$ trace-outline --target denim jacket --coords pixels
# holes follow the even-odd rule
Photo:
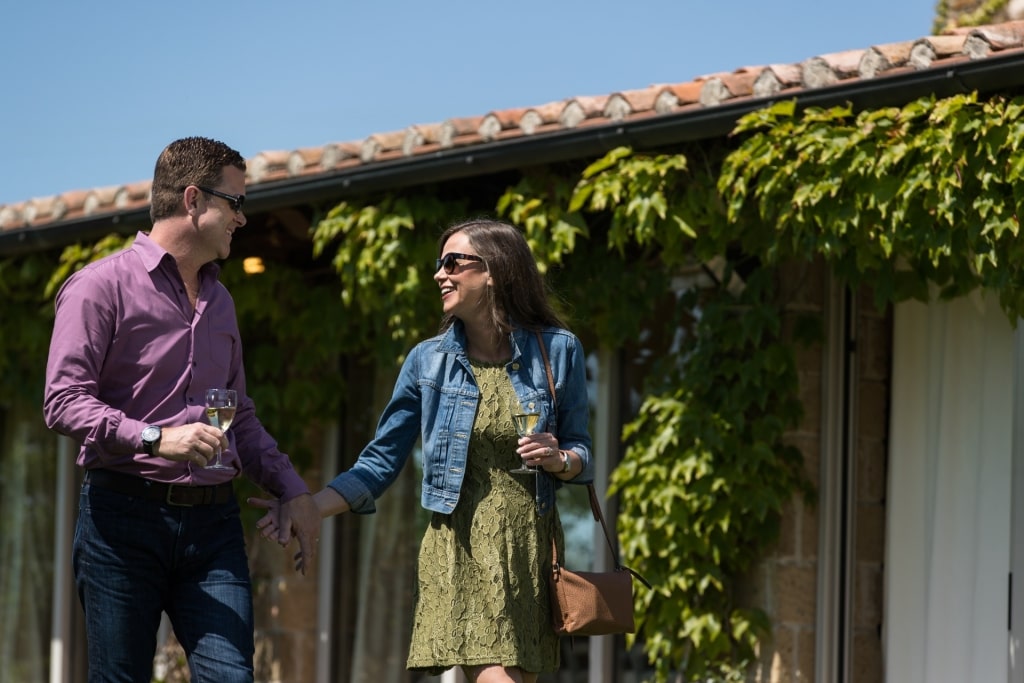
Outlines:
[[[462,322],[456,321],[445,333],[415,345],[403,364],[392,396],[381,417],[373,440],[364,448],[354,465],[327,484],[347,501],[352,511],[361,514],[376,512],[375,501],[393,483],[417,443],[422,438],[423,470],[421,505],[428,510],[448,514],[455,509],[464,480],[469,443],[479,401],[479,391],[466,354],[466,339]],[[557,416],[553,411],[546,371],[535,332],[517,328],[511,335],[512,359],[505,365],[516,394],[523,405],[533,404],[541,415],[538,430],[556,434],[561,449],[574,451],[584,468],[571,482],[577,485],[593,482],[592,443],[588,430],[589,412],[584,351],[577,337],[566,329],[546,328],[541,332],[549,357],[557,395]],[[555,492],[564,481],[542,473],[537,476],[536,499],[538,514],[546,514],[555,504]]]

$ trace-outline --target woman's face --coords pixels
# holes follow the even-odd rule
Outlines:
[[[464,321],[474,317],[481,317],[486,315],[485,305],[487,289],[493,283],[484,262],[462,258],[448,259],[434,274],[434,279],[440,287],[442,303],[444,313],[453,315]],[[478,256],[465,232],[456,232],[448,238],[441,253],[442,261],[448,254],[462,254],[470,256]],[[446,272],[446,264],[451,266],[451,272]]]

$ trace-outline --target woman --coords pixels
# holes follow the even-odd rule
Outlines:
[[[407,667],[436,674],[460,665],[470,680],[479,683],[502,681],[535,682],[539,672],[557,670],[560,644],[552,628],[546,578],[551,566],[552,540],[563,550],[563,537],[553,494],[566,481],[583,484],[593,481],[584,353],[578,339],[567,330],[547,301],[545,285],[523,235],[512,225],[490,220],[474,220],[449,227],[440,238],[435,281],[440,288],[443,316],[440,334],[415,346],[404,362],[392,396],[379,421],[376,433],[354,465],[313,497],[323,517],[344,512],[372,513],[377,499],[395,479],[419,439],[423,442],[422,506],[433,512],[419,554],[417,598]],[[257,525],[263,535],[287,543],[290,531],[277,527],[273,501],[252,501],[271,510]],[[519,439],[511,415],[525,411],[540,413],[536,432]],[[541,339],[550,362],[557,397],[551,397]],[[522,464],[543,470],[533,474],[511,473]]]

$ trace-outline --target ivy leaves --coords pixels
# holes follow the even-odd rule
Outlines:
[[[343,341],[345,350],[373,353],[378,361],[391,364],[419,340],[433,333],[440,318],[436,287],[429,281],[436,252],[436,241],[448,223],[462,216],[466,209],[465,201],[446,202],[426,193],[399,197],[390,195],[362,202],[343,202],[334,207],[315,227],[313,234],[313,256],[324,254],[329,246],[335,249],[330,259],[341,285],[341,301],[350,313],[346,320],[349,332]]]
[[[39,406],[42,402],[42,378],[54,313],[52,299],[43,294],[47,281],[57,265],[52,258],[42,254],[31,254],[22,258],[0,260],[0,319],[3,323],[0,333],[0,409],[26,405]]]
[[[853,113],[849,108],[809,109],[798,116],[793,103],[781,103],[743,118],[737,128],[743,142],[724,162],[717,186],[727,204],[729,221],[763,234],[760,239],[773,245],[764,251],[765,258],[776,263],[783,259],[825,257],[839,275],[854,285],[870,280],[879,305],[910,298],[927,300],[929,283],[936,285],[943,297],[958,297],[980,286],[1000,289],[1003,308],[1012,320],[1023,314],[1021,249],[1018,238],[1024,167],[1020,152],[1024,140],[1023,99],[994,98],[979,103],[974,93],[941,99],[923,98],[903,106]]]
[[[666,364],[659,379],[652,383],[636,418],[625,427],[623,437],[629,445],[622,463],[613,471],[609,492],[621,494],[619,526],[625,555],[656,587],[637,596],[645,647],[663,682],[680,670],[687,681],[739,675],[756,657],[756,645],[771,631],[765,613],[742,605],[736,597],[737,583],[777,535],[782,508],[797,490],[807,490],[800,451],[782,441],[786,432],[798,425],[803,410],[797,395],[798,380],[791,343],[783,338],[782,308],[777,304],[772,272],[763,268],[752,275],[741,292],[734,295],[724,288],[688,294],[685,304],[698,312],[694,329],[685,336],[679,355],[687,362]]]

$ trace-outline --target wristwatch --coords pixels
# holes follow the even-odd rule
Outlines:
[[[570,472],[571,468],[571,463],[568,451],[564,451],[560,451],[561,458],[563,465],[562,473],[566,473]]]
[[[147,455],[154,456],[154,450],[162,435],[162,427],[155,425],[149,425],[142,430],[141,437],[143,450]]]

